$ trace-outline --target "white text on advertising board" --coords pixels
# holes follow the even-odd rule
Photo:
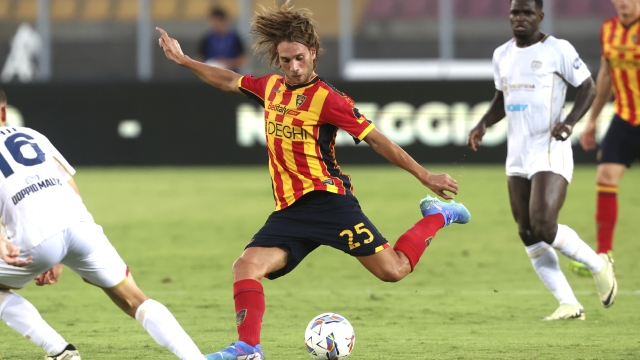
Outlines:
[[[484,102],[474,105],[462,102],[448,104],[441,102],[429,102],[417,107],[405,102],[392,102],[382,106],[376,103],[357,103],[356,107],[370,120],[375,124],[380,131],[400,146],[409,146],[417,143],[430,147],[440,147],[450,145],[465,146],[469,132],[481,118],[490,106],[490,102]],[[265,146],[265,130],[264,109],[245,102],[238,106],[236,113],[237,139],[238,145],[242,147]],[[483,146],[495,147],[503,144],[507,141],[507,121],[503,120],[492,127],[488,129],[483,141]],[[603,137],[613,114],[613,107],[610,102],[603,110],[599,118],[598,139]],[[346,132],[340,130],[335,144],[341,146],[355,146],[354,142]],[[579,136],[588,119],[588,113],[576,126],[571,138],[573,143],[577,144]],[[566,103],[565,110],[567,115],[573,106],[573,103]]]

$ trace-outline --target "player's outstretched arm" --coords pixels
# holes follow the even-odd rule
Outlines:
[[[477,151],[482,142],[482,140],[487,128],[502,120],[506,116],[504,104],[504,96],[503,92],[497,90],[488,110],[475,127],[470,132],[467,144],[473,151]]]
[[[224,91],[228,92],[242,94],[237,83],[242,76],[232,71],[218,68],[193,60],[182,52],[181,48],[177,40],[170,38],[166,32],[162,29],[157,27],[156,30],[160,32],[161,36],[159,40],[159,45],[164,51],[167,58],[177,64],[188,68],[203,80],[209,84]]]
[[[602,58],[599,72],[597,77],[596,88],[597,93],[592,105],[588,121],[580,137],[580,143],[584,150],[593,150],[596,146],[596,136],[597,120],[607,102],[611,99],[613,91],[612,90],[612,82],[609,63],[607,59]]]
[[[445,191],[458,195],[458,183],[447,174],[433,174],[421,166],[409,155],[400,147],[374,128],[364,139],[373,149],[388,160],[393,164],[407,171],[413,175],[425,186],[430,189],[435,193],[445,199],[452,199],[453,197],[445,193]]]

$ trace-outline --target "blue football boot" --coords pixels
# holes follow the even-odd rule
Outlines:
[[[251,346],[242,341],[237,342],[233,343],[228,347],[218,352],[211,354],[205,355],[206,360],[264,360],[265,358],[263,353],[259,344],[254,347]]]
[[[428,196],[420,201],[420,208],[423,216],[438,214],[442,214],[444,218],[444,226],[448,226],[452,223],[466,224],[470,221],[471,215],[468,209],[463,204],[452,201],[450,202],[444,202],[432,196]]]

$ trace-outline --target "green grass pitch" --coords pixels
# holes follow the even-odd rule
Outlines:
[[[345,253],[323,247],[308,257],[292,274],[275,281],[264,281],[267,300],[262,342],[268,360],[308,359],[303,342],[304,328],[312,317],[323,312],[337,312],[351,320],[357,335],[352,360],[402,359],[640,359],[640,220],[640,170],[631,169],[621,182],[619,223],[616,232],[615,257],[620,291],[615,306],[606,310],[600,305],[592,279],[566,274],[586,312],[587,321],[543,323],[538,319],[553,312],[558,304],[535,275],[521,243],[509,209],[503,166],[476,167],[456,166],[433,167],[433,171],[448,172],[459,181],[461,193],[456,198],[472,211],[472,221],[467,225],[454,225],[441,231],[428,249],[414,273],[396,285],[381,283]],[[130,267],[140,287],[153,298],[167,305],[204,353],[216,351],[236,339],[232,290],[231,265],[253,234],[261,227],[274,206],[266,166],[243,168],[207,168],[79,169],[76,180],[87,206]],[[67,268],[59,284],[41,289],[32,284],[19,292],[39,309],[46,320],[81,351],[84,359],[174,359],[173,355],[156,344],[138,323],[120,312],[99,289],[85,284]],[[369,167],[346,166],[344,170],[353,176],[356,193],[365,212],[391,243],[419,218],[418,201],[428,193],[413,177],[391,166]],[[595,166],[577,168],[560,221],[572,227],[592,246],[595,242]],[[0,359],[42,359],[43,352],[6,326],[0,326]],[[569,262],[561,256],[563,270]]]

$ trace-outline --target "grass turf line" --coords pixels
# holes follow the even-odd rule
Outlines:
[[[304,327],[313,316],[328,311],[338,312],[350,320],[358,334],[352,359],[636,359],[640,357],[640,312],[640,266],[637,261],[640,205],[640,171],[633,169],[626,174],[620,187],[620,214],[614,253],[621,294],[612,309],[604,309],[599,303],[592,280],[564,272],[588,314],[585,322],[542,323],[539,318],[554,311],[558,304],[536,276],[525,253],[510,213],[503,167],[433,167],[437,171],[447,171],[459,181],[461,193],[455,198],[469,207],[473,216],[470,225],[454,225],[440,232],[411,276],[396,284],[383,284],[367,272],[356,260],[339,251],[322,248],[312,254],[291,274],[277,281],[264,281],[267,298],[262,344],[268,359],[310,359],[303,346]],[[80,169],[75,179],[89,209],[131,269],[139,285],[151,297],[167,305],[204,353],[216,351],[236,339],[231,283],[231,265],[253,234],[260,228],[274,207],[266,167],[232,168],[204,168]],[[67,268],[59,285],[42,288],[31,285],[18,292],[39,308],[44,318],[69,341],[78,347],[84,359],[174,359],[173,355],[156,344],[138,323],[120,312],[99,289],[85,284]],[[369,167],[347,166],[345,170],[353,176],[356,193],[366,214],[391,243],[420,217],[418,201],[429,192],[408,174],[389,166]],[[577,168],[560,221],[572,227],[592,246],[595,242],[595,166]],[[6,326],[1,327],[0,359],[42,359],[43,352]],[[561,256],[563,270],[569,262]]]

